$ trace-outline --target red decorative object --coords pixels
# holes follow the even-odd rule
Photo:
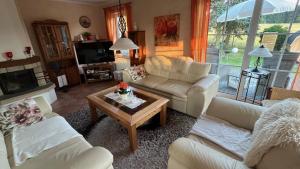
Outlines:
[[[122,95],[126,95],[131,91],[127,88],[129,87],[128,83],[124,82],[120,82],[118,86],[119,88],[119,90],[117,92]]]
[[[8,60],[12,60],[13,56],[13,52],[5,52],[5,55]]]
[[[119,88],[120,90],[124,90],[128,89],[128,85],[129,87],[128,83],[124,82],[120,82],[119,84]]]

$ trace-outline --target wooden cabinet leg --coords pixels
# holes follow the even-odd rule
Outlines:
[[[135,151],[137,148],[138,147],[137,142],[137,133],[136,126],[130,126],[128,129],[129,138],[130,142],[130,147],[132,151]]]
[[[89,104],[91,116],[92,123],[95,124],[97,121],[98,116],[96,111],[96,107],[94,105],[94,103],[93,105],[90,101]]]
[[[161,126],[165,126],[166,122],[167,114],[167,106],[166,103],[163,107],[162,105],[162,109],[160,113],[160,124]]]

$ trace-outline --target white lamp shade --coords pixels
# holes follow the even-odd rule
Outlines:
[[[268,49],[269,48],[265,48],[263,45],[261,46],[258,48],[257,48],[250,52],[249,53],[250,56],[263,57],[271,57],[273,56]]]
[[[127,38],[120,38],[108,49],[113,50],[125,50],[134,49],[138,49],[140,48],[129,39]]]

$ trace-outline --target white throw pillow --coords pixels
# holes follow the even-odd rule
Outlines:
[[[9,134],[11,130],[15,127],[29,126],[30,125],[34,123],[36,123],[43,120],[44,118],[39,107],[38,107],[36,101],[30,98],[27,98],[22,100],[5,105],[1,106],[0,109],[0,129],[3,133],[5,135]]]

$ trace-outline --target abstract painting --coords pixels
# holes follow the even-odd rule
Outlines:
[[[155,38],[155,46],[177,46],[178,44],[179,38],[180,18],[180,14],[171,14],[173,15],[159,16],[154,18],[154,22]]]

